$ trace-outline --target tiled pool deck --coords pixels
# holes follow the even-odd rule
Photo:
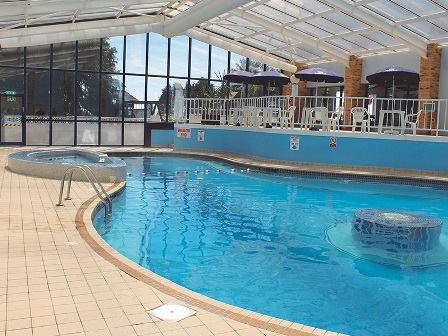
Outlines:
[[[59,181],[14,174],[6,169],[7,155],[13,151],[27,148],[4,148],[0,149],[0,226],[0,334],[25,336],[30,335],[99,335],[206,336],[245,336],[282,335],[275,332],[264,330],[211,312],[221,312],[226,306],[211,308],[197,299],[178,301],[185,297],[174,291],[162,291],[127,274],[95,252],[87,242],[80,235],[76,227],[80,219],[80,211],[88,213],[95,204],[91,187],[86,182],[73,182],[72,201],[66,201],[64,208],[55,206],[58,195]],[[148,313],[163,303],[182,302],[197,311],[196,315],[178,322],[163,322]],[[253,325],[261,325],[256,321],[287,327],[281,331],[291,335],[317,335],[334,336],[339,334],[270,318],[257,314],[247,316],[247,321]],[[121,148],[96,148],[105,152],[171,152],[165,149]],[[244,158],[233,156],[236,163],[244,163]],[[430,178],[446,180],[446,176],[426,176]],[[77,224],[74,220],[78,213]],[[222,158],[226,155],[216,154]],[[104,255],[107,251],[99,251]],[[174,296],[166,295],[172,292]],[[294,330],[302,327],[301,331]]]

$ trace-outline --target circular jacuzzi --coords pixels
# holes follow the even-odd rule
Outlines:
[[[116,158],[110,157],[107,154],[81,149],[72,148],[70,149],[39,150],[31,151],[22,151],[13,153],[8,156],[8,168],[13,172],[26,175],[54,179],[61,179],[67,169],[73,166],[86,165],[93,171],[97,179],[101,182],[117,182],[126,180],[126,165],[124,161]],[[78,171],[74,171],[73,180],[85,181],[86,179],[84,175]]]
[[[393,250],[424,251],[430,250],[438,245],[442,226],[442,221],[434,217],[407,211],[392,211],[388,209],[379,209],[365,208],[356,210],[353,221],[352,232],[354,239],[358,240],[362,243],[368,245],[377,246],[381,248]]]

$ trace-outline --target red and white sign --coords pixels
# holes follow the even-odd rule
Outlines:
[[[189,128],[177,128],[177,137],[182,138],[191,138],[191,129]]]
[[[337,141],[336,137],[330,137],[329,140],[329,147],[332,148],[336,148],[337,146]]]

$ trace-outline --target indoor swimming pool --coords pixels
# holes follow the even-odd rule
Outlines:
[[[402,336],[407,335],[442,335],[448,329],[448,258],[447,241],[448,193],[443,187],[410,185],[402,182],[383,182],[262,172],[212,161],[172,156],[125,158],[128,173],[126,189],[113,200],[113,215],[107,222],[101,210],[94,217],[94,225],[104,240],[123,255],[146,268],[180,285],[221,301],[258,312],[316,327],[352,335]],[[386,221],[428,218],[429,223],[437,223],[437,236],[431,236],[431,244],[424,244],[415,249],[412,244],[378,245],[362,239],[357,240],[355,215],[361,209],[381,209]],[[421,231],[418,236],[407,234],[406,239],[428,239]],[[404,231],[399,227],[401,237]]]

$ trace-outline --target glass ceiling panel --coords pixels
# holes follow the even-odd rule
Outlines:
[[[374,49],[383,48],[385,45],[380,44],[368,38],[361,35],[354,35],[350,36],[344,38],[352,43],[356,44],[365,49]]]
[[[363,33],[363,35],[386,46],[392,46],[399,45],[401,41],[399,41],[393,37],[380,31],[373,31],[369,32]]]
[[[279,11],[267,6],[264,5],[253,8],[249,12],[258,16],[262,18],[265,18],[277,23],[286,23],[294,20],[296,17],[287,14]]]
[[[304,33],[311,35],[312,37],[323,38],[330,36],[331,34],[323,30],[316,27],[305,22],[301,22],[299,23],[294,25],[293,27],[298,30]]]
[[[448,19],[445,17],[441,17],[434,19],[428,21],[432,23],[433,23],[439,27],[443,29],[448,30]]]
[[[315,18],[308,20],[307,21],[307,22],[315,26],[320,27],[325,27],[325,30],[330,32],[334,34],[339,34],[344,33],[349,31],[349,30],[333,22],[323,18]]]
[[[284,0],[270,0],[266,5],[284,13],[288,13],[293,16],[297,18],[303,18],[309,16],[313,14],[314,13],[310,11]]]
[[[320,50],[308,48],[306,46],[300,45],[298,46],[294,46],[292,49],[295,55],[298,55],[304,58],[318,58],[324,56],[324,55]]]
[[[342,38],[334,38],[332,39],[327,41],[327,42],[340,48],[344,50],[353,54],[355,52],[363,51],[366,49],[359,46],[358,45],[347,40]]]
[[[394,0],[392,1],[403,8],[405,8],[413,13],[417,14],[419,16],[434,14],[443,11],[443,9],[434,3],[434,2],[426,0]]]
[[[362,29],[369,28],[366,24],[359,20],[344,13],[340,12],[335,12],[325,15],[324,17],[337,24],[350,30],[358,30]]]
[[[399,6],[392,2],[388,0],[381,0],[379,1],[375,1],[367,5],[368,8],[381,15],[386,17],[391,20],[396,21],[400,21],[416,17],[416,15],[409,11],[404,8],[406,7]]]
[[[281,40],[274,38],[270,36],[264,35],[258,35],[255,39],[262,42],[267,44],[268,46],[269,44],[269,48],[277,48],[282,47],[285,43]]]
[[[307,1],[301,0],[288,0],[288,2],[293,4],[306,10],[313,13],[320,13],[328,11],[332,9],[332,8],[319,1],[313,0],[305,0]]]
[[[419,35],[424,37],[428,39],[438,39],[446,37],[448,37],[448,32],[429,22],[425,21],[423,22],[418,22],[407,25],[406,26]]]
[[[268,44],[259,40],[260,39],[254,38],[248,38],[250,39],[245,39],[244,42],[254,47],[265,50],[271,49],[276,47],[271,44]]]
[[[239,33],[224,27],[216,25],[213,25],[207,28],[207,30],[209,30],[224,36],[234,39],[242,37],[243,35]]]

